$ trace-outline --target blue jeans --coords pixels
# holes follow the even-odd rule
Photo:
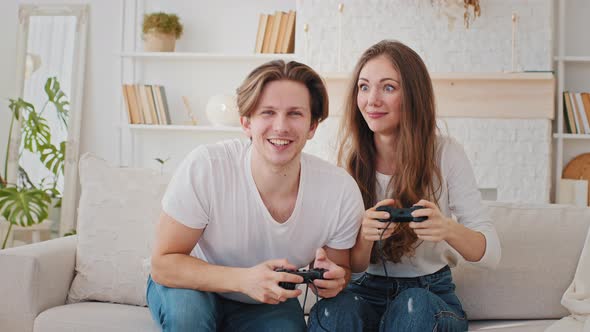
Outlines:
[[[448,266],[432,274],[414,278],[387,278],[366,273],[350,283],[347,289],[334,298],[320,300],[312,309],[309,316],[309,331],[464,331],[468,330],[468,322],[459,300],[455,294],[455,286]]]
[[[147,303],[153,318],[159,325],[162,331],[172,331],[176,332],[193,331],[306,331],[306,326],[303,311],[297,299],[290,299],[285,302],[276,305],[266,304],[247,304],[223,298],[215,293],[198,291],[189,289],[171,288],[161,285],[153,281],[150,275],[148,279],[147,292]]]

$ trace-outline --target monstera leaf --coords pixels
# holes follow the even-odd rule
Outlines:
[[[14,117],[16,120],[20,120],[20,118],[23,113],[27,113],[27,114],[35,111],[34,106],[30,103],[27,102],[20,98],[16,99],[9,99],[9,108],[12,112]]]
[[[23,124],[22,131],[24,147],[28,150],[33,153],[37,151],[42,147],[50,144],[51,140],[51,131],[47,120],[35,112],[30,112],[26,120]]]
[[[59,146],[59,151],[55,145],[49,144],[41,147],[40,152],[40,159],[44,166],[53,173],[56,177],[60,174],[63,174],[64,170],[65,156],[66,142],[62,141]]]
[[[48,218],[48,211],[51,200],[49,195],[41,189],[19,189],[14,187],[0,188],[0,212],[4,218],[12,224],[19,225],[24,227],[33,225],[41,222]]]
[[[46,82],[44,88],[50,102],[54,104],[56,108],[58,116],[62,122],[65,128],[67,128],[67,122],[69,110],[69,102],[65,93],[61,90],[59,82],[56,77],[50,77]]]

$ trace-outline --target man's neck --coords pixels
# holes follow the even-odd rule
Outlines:
[[[280,167],[270,165],[259,158],[257,158],[255,150],[253,152],[251,163],[252,176],[259,192],[265,202],[271,197],[296,197],[298,191],[301,166],[300,156],[288,164]]]

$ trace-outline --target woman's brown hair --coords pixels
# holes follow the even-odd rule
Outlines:
[[[340,143],[338,158],[340,165],[346,168],[356,181],[361,191],[366,209],[373,207],[377,203],[376,190],[376,150],[373,133],[365,121],[357,105],[358,85],[359,74],[367,62],[379,56],[385,56],[399,74],[402,97],[398,138],[395,144],[396,158],[393,167],[394,173],[388,187],[388,192],[393,192],[397,207],[409,207],[423,198],[436,202],[440,194],[441,175],[436,159],[436,135],[437,131],[435,111],[435,103],[432,83],[426,67],[419,55],[400,41],[383,40],[366,50],[358,61],[353,72],[344,108],[344,113],[339,135]],[[401,223],[396,229],[391,237],[384,241],[383,248],[384,258],[398,264],[404,255],[412,256],[416,247],[417,236],[407,223]],[[378,260],[375,246],[370,257],[373,264]]]
[[[244,117],[250,117],[255,110],[261,96],[263,89],[267,83],[280,80],[289,80],[302,83],[306,86],[310,94],[310,104],[312,124],[316,124],[324,120],[328,115],[329,102],[326,88],[320,76],[312,69],[308,66],[295,61],[291,61],[286,63],[282,60],[275,60],[266,63],[254,69],[247,77],[237,90],[237,103],[240,115]]]

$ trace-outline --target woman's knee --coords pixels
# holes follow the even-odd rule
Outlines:
[[[419,288],[410,288],[398,294],[395,299],[391,302],[383,320],[382,330],[427,330],[464,331],[468,325],[465,317],[455,313],[435,294],[425,289]]]
[[[370,305],[360,296],[348,291],[344,291],[335,296],[337,297],[323,299],[315,304],[310,311],[310,314],[317,314],[325,316],[343,316],[356,315],[370,308]]]
[[[392,302],[391,305],[400,310],[405,311],[410,314],[417,311],[425,311],[429,309],[434,307],[433,304],[437,300],[437,296],[431,292],[425,289],[421,288],[410,288],[405,290],[398,294]]]

